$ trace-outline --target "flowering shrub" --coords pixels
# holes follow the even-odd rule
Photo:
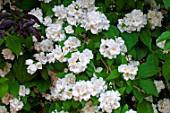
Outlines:
[[[144,1],[138,0],[65,0],[2,0],[0,2],[0,68],[0,113],[51,113],[170,113],[170,56],[169,52],[170,48],[170,0],[146,0]]]

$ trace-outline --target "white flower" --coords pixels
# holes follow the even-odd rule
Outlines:
[[[43,23],[43,15],[42,10],[37,7],[37,8],[32,9],[28,14],[31,14],[37,17],[40,22]],[[36,27],[40,27],[39,26],[37,23],[33,25]]]
[[[107,20],[106,16],[103,14],[99,12],[93,10],[93,11],[88,12],[85,14],[83,16],[82,20],[80,20],[81,26],[82,27],[86,29],[86,31],[89,30],[93,33],[91,34],[96,34],[102,31],[103,30],[108,30],[109,26],[110,28],[109,20]]]
[[[150,22],[151,29],[156,29],[154,28],[158,26],[159,27],[163,26],[161,24],[161,22],[163,18],[162,13],[155,10],[153,11],[149,10],[148,15],[147,13],[147,17],[149,20],[149,24]]]
[[[5,106],[0,106],[0,113],[9,113],[6,108]]]
[[[126,113],[137,113],[137,112],[131,109],[130,110],[125,112]]]
[[[63,30],[62,29],[62,24],[58,23],[56,24],[50,24],[46,29],[46,36],[49,40],[50,39],[55,42],[59,41],[63,41],[66,37]]]
[[[50,16],[46,16],[44,19],[43,24],[46,26],[50,26],[48,25],[52,24],[52,20]]]
[[[77,38],[73,36],[70,36],[64,43],[65,46],[71,48],[69,49],[73,49],[73,50],[80,46],[81,44],[80,40]]]
[[[118,29],[122,32],[126,32],[125,31],[129,33],[130,33],[134,31],[140,31],[147,23],[146,15],[141,12],[141,10],[134,9],[131,13],[126,14],[124,18],[123,19],[119,19],[118,22],[118,26],[117,24]]]
[[[162,80],[154,80],[154,83],[157,89],[158,93],[160,93],[162,89],[165,89],[165,86]]]
[[[67,9],[63,6],[65,5],[60,5],[62,6],[54,6],[54,8],[52,9],[55,14],[56,17],[58,17],[58,19],[63,19],[67,17]]]
[[[59,112],[60,111],[55,110],[50,113],[70,113],[66,111],[66,112],[63,110]]]
[[[126,64],[122,64],[118,67],[118,71],[121,73],[123,73],[123,76],[126,81],[130,79],[133,80],[135,79],[135,75],[137,74],[138,68],[137,66],[139,65],[139,62],[131,61],[130,63]]]
[[[48,3],[52,1],[53,0],[40,0],[38,1],[43,1],[44,3]]]
[[[75,33],[74,32],[74,31],[71,25],[68,26],[64,28],[66,32],[66,33],[71,34]]]
[[[158,106],[152,103],[152,108],[153,106],[154,113],[158,113],[157,107]]]
[[[166,41],[165,39],[164,41],[162,41],[158,43],[156,43],[157,47],[162,48],[160,49],[164,49],[164,48]]]
[[[10,49],[6,48],[7,49],[3,49],[1,54],[3,55],[4,59],[7,59],[14,60],[15,57],[12,53]]]
[[[162,99],[164,100],[159,100],[157,106],[158,106],[158,110],[163,113],[170,113],[170,100],[166,98]]]
[[[93,5],[94,5],[95,1],[96,0],[76,0],[76,1],[78,4],[79,5],[82,7],[87,8]]]
[[[101,43],[99,51],[100,51],[101,55],[103,55],[105,57],[110,58],[108,59],[116,58],[118,54],[119,55],[121,53],[127,52],[126,51],[126,46],[124,45],[124,41],[120,38],[122,37],[118,37],[116,40],[116,41],[112,39],[105,39],[107,40],[101,39]]]
[[[27,72],[32,75],[33,74],[37,71],[37,67],[36,64],[32,64],[27,67]]]
[[[29,95],[30,91],[30,89],[29,88],[25,88],[25,86],[24,85],[20,85],[19,96],[24,96]]]
[[[26,61],[26,65],[30,65],[33,64],[34,61],[31,59],[27,59]]]
[[[10,100],[10,111],[18,111],[22,109],[24,105],[22,101],[21,101],[16,98],[14,98]]]
[[[112,113],[113,108],[114,109],[118,109],[116,108],[120,107],[120,103],[118,102],[121,98],[120,97],[120,93],[117,91],[112,91],[114,90],[110,91],[107,91],[103,93],[100,94],[99,103],[100,101],[100,106],[99,106],[102,110],[103,112]]]
[[[84,108],[82,109],[82,113],[102,113],[100,112],[99,111],[99,107],[98,106],[94,106],[92,102],[93,101],[90,101],[86,102],[86,104]]]

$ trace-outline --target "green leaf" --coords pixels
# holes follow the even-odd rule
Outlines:
[[[8,90],[8,84],[6,83],[0,83],[0,98],[4,97]]]
[[[121,107],[117,108],[115,111],[114,109],[114,113],[121,113]]]
[[[158,59],[156,57],[152,56],[148,56],[149,61],[148,59],[147,62],[146,62],[142,64],[138,67],[138,74],[140,78],[147,78],[152,76],[156,74],[160,71],[159,67],[157,66],[158,60],[157,62]]]
[[[123,9],[125,4],[125,0],[115,0],[116,7],[116,11],[119,12]]]
[[[113,65],[114,59],[106,59],[108,66],[112,66]]]
[[[112,25],[111,25],[107,31],[103,31],[102,33],[109,38],[111,38],[116,39],[114,38],[119,36],[119,30],[116,28],[118,27],[116,27]]]
[[[5,39],[0,39],[0,46],[3,44],[4,40]]]
[[[9,79],[4,77],[2,78],[0,78],[0,83],[4,83],[5,82]]]
[[[166,9],[170,8],[170,1],[168,0],[163,0],[164,5]]]
[[[170,50],[170,39],[165,42],[164,50],[167,51],[165,50]]]
[[[68,111],[70,109],[71,105],[70,103],[72,102],[69,100],[63,102],[63,107],[65,111]]]
[[[20,57],[17,61],[16,59],[13,66],[14,74],[14,75],[21,84],[23,84],[28,81],[33,80],[31,79],[35,78],[36,74],[32,75],[31,75],[27,73],[27,68],[26,70],[27,66],[25,64],[26,58],[23,58],[26,56],[24,56]]]
[[[43,69],[41,72],[41,76],[46,80],[48,80],[49,77],[47,69]]]
[[[12,36],[9,36],[6,40],[7,47],[13,52],[15,53],[17,57],[18,57],[18,56],[21,51],[22,46],[21,39],[18,37],[14,35],[10,35]]]
[[[116,69],[112,71],[106,79],[108,81],[118,78],[120,75],[120,74],[117,69]]]
[[[36,4],[37,5],[35,0],[24,0],[21,2],[16,2],[15,5],[19,8],[25,10],[30,10],[34,8],[35,6],[36,8]]]
[[[124,112],[128,111],[128,105],[127,104],[122,108],[122,112],[120,113],[126,113]]]
[[[117,89],[120,94],[123,95],[123,94],[126,89],[126,87],[122,87],[122,88]]]
[[[154,113],[153,108],[151,104],[145,101],[144,101],[138,105],[137,108],[137,113]]]
[[[12,80],[8,82],[9,89],[8,90],[10,93],[11,94],[15,97],[18,98],[18,95],[20,87],[19,83],[16,81],[12,81]]]
[[[125,41],[125,45],[126,45],[128,50],[130,50],[138,41],[138,34],[136,33],[130,33],[132,34],[128,33],[122,33],[121,35],[124,41]]]
[[[132,91],[134,95],[139,102],[140,103],[143,101],[144,97],[145,97],[143,92],[142,91],[135,88],[132,90]]]
[[[43,79],[39,79],[35,81],[35,85],[38,89],[40,93],[44,93],[51,85],[51,80],[50,79],[46,80]]]
[[[141,79],[139,82],[141,88],[148,94],[154,95],[154,96],[158,97],[158,93],[156,87],[154,83],[151,79]]]
[[[81,80],[88,81],[88,77],[84,75],[78,75],[77,77],[76,75],[76,80],[79,81]]]
[[[167,32],[164,32],[158,37],[157,42],[158,43],[162,41],[170,39],[170,31],[165,31]]]
[[[170,60],[166,60],[163,65],[162,68],[163,75],[166,81],[169,81],[170,79],[170,69],[169,68],[170,64]]]
[[[85,29],[81,27],[80,26],[79,24],[75,29],[74,34],[76,37],[79,33],[84,32],[85,32]]]
[[[148,48],[149,46],[150,51],[151,49],[151,45],[152,41],[151,34],[149,30],[142,30],[141,32],[140,30],[139,36],[140,34],[140,39]]]
[[[140,60],[146,56],[148,52],[148,50],[146,46],[141,44],[137,46],[135,46],[136,54],[136,60]]]
[[[23,42],[27,48],[31,51],[33,43],[32,38],[31,36],[25,39],[23,39]]]
[[[23,102],[24,102],[25,105],[27,102],[27,96],[22,96],[24,97],[21,97]]]
[[[77,108],[81,103],[78,101],[72,100],[70,104],[74,107],[72,108]]]

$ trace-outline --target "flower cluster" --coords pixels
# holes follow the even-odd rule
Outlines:
[[[19,94],[18,98],[12,96],[11,94],[7,93],[2,99],[2,103],[6,104],[7,105],[11,104],[10,105],[10,109],[11,113],[15,113],[23,108],[24,104],[22,100],[21,99],[22,95],[23,96],[29,95],[30,91],[30,89],[29,88],[25,88],[25,86],[24,85],[20,85]],[[1,112],[4,113],[9,113],[7,112]]]
[[[120,105],[119,101],[121,98],[120,97],[120,93],[117,91],[112,91],[114,90],[110,91],[107,91],[100,94],[100,98],[99,99],[100,105],[99,106],[102,110],[103,112],[112,113],[113,108],[114,109],[118,109],[116,108],[120,107]]]
[[[53,113],[70,113],[66,111],[66,112],[64,110],[60,111],[55,110],[50,113]]]
[[[97,9],[94,5],[95,0],[82,0],[84,1],[76,0],[78,1],[74,2],[67,7],[62,6],[64,5],[59,6],[55,6],[53,9],[54,12],[56,17],[58,17],[59,20],[64,19],[66,19],[69,24],[72,25],[76,26],[80,24],[81,26],[82,27],[86,29],[87,32],[89,30],[93,33],[91,34],[96,34],[102,31],[103,30],[108,30],[108,29],[110,26],[109,22],[104,14],[97,11],[95,10]]]
[[[162,113],[170,113],[170,100],[166,98],[162,99],[164,100],[159,100],[157,106],[158,106],[158,110]]]
[[[127,64],[123,64],[118,67],[118,71],[121,73],[123,73],[123,76],[126,81],[130,79],[133,80],[135,79],[135,75],[137,74],[139,62],[137,61],[131,61]]]
[[[78,51],[74,53],[72,53],[71,58],[68,59],[68,64],[70,71],[75,72],[73,73],[77,73],[84,72],[87,67],[87,63],[88,65],[90,63],[90,59],[93,59],[93,55],[91,50],[87,49],[86,49],[81,53]]]
[[[93,101],[90,101],[86,102],[86,104],[84,108],[82,109],[82,113],[103,113],[98,110],[101,109],[97,106],[94,106],[92,102]]]
[[[51,99],[55,100],[56,99],[65,100],[73,98],[77,101],[77,100],[81,101],[82,100],[88,101],[89,100],[91,96],[99,96],[100,93],[104,92],[107,88],[106,84],[105,86],[105,82],[101,76],[98,80],[96,76],[95,75],[92,79],[91,77],[91,81],[77,81],[76,83],[76,78],[74,74],[70,73],[71,74],[66,74],[64,78],[60,79],[57,80],[54,87],[51,87],[51,95],[48,94],[44,97],[48,100],[52,100]]]
[[[0,106],[0,113],[9,113],[6,108],[5,106]]]
[[[91,34],[96,34],[102,31],[103,30],[108,30],[108,29],[110,26],[109,22],[104,14],[101,13],[96,11],[92,11],[90,12],[86,12],[88,13],[84,14],[82,18],[83,18],[81,22],[81,27],[85,28],[87,32],[87,30],[89,30],[93,33]]]
[[[29,88],[25,88],[25,86],[24,85],[20,85],[19,95],[20,97],[23,96],[29,95],[30,91],[30,89]]]
[[[158,93],[160,93],[163,88],[164,90],[165,86],[162,80],[157,81],[159,80],[154,80],[154,83],[157,89]]]
[[[118,26],[117,24],[118,29],[122,32],[126,32],[125,31],[129,33],[133,32],[134,31],[138,31],[138,33],[141,29],[142,28],[147,24],[147,19],[145,13],[144,15],[142,11],[141,13],[141,10],[134,9],[131,13],[126,14],[124,18],[123,19],[119,19],[118,22]]]
[[[119,56],[120,53],[124,53],[127,52],[127,49],[125,45],[124,40],[123,41],[121,37],[116,38],[115,40],[111,39],[105,39],[107,40],[103,39],[102,38],[101,43],[99,51],[100,51],[101,55],[103,55],[103,56],[108,58],[111,59],[116,58],[118,54]]]
[[[155,10],[154,11],[150,10],[149,11],[147,15],[147,17],[149,21],[151,28],[151,29],[155,29],[155,27],[159,26],[157,27],[159,27],[163,26],[161,24],[161,22],[163,18],[162,13]]]
[[[10,63],[6,62],[5,67],[4,65],[3,71],[1,68],[0,71],[0,77],[5,77],[5,75],[7,75],[9,73],[12,66]]]
[[[6,48],[7,49],[3,49],[1,54],[3,55],[4,59],[5,59],[8,60],[6,59],[13,60],[14,60],[15,57],[10,49]]]
[[[131,109],[130,110],[125,112],[126,113],[137,113],[137,112]]]

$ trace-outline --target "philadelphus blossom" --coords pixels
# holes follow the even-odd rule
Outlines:
[[[164,90],[165,88],[165,86],[162,80],[154,80],[154,83],[158,92],[159,94],[163,88]]]
[[[154,111],[154,113],[158,113],[157,107],[158,106],[152,103],[152,107]]]
[[[157,47],[162,48],[160,49],[164,49],[164,48],[166,41],[165,39],[164,41],[162,41],[158,43],[156,43]]]
[[[170,113],[170,100],[166,98],[162,99],[164,100],[159,100],[157,106],[158,106],[158,110],[162,113]]]
[[[141,10],[134,9],[131,13],[126,14],[124,18],[123,19],[119,19],[118,22],[118,26],[117,24],[118,29],[122,32],[126,32],[125,31],[129,33],[134,32],[132,31],[137,31],[139,32],[147,23],[146,15],[141,12]]]
[[[93,101],[89,101],[87,102],[86,103],[84,108],[83,108],[81,113],[103,113],[98,110],[101,109],[97,106],[94,106],[92,102]]]
[[[75,33],[74,32],[74,31],[71,25],[70,25],[66,27],[65,28],[66,33],[71,34]]]
[[[98,80],[96,76],[95,75],[92,79],[91,77],[91,81],[81,81],[75,82],[77,83],[73,86],[72,91],[72,93],[74,97],[75,100],[79,100],[79,101],[83,100],[87,101],[89,100],[91,96],[98,96],[107,89],[107,85],[106,87],[105,82],[101,76]]]
[[[15,112],[21,110],[22,109],[24,105],[22,101],[19,100],[21,99],[14,98],[10,100],[10,110],[11,112]]]
[[[48,95],[47,94],[46,99],[51,100],[51,99],[55,100],[56,99],[65,100],[70,99],[72,98],[72,94],[71,90],[73,85],[75,84],[76,78],[74,74],[71,73],[67,74],[66,74],[64,78],[60,79],[57,80],[54,86],[54,87],[49,88],[51,89],[51,98],[50,95]],[[49,96],[50,98],[48,98]]]
[[[50,24],[46,29],[46,36],[49,40],[50,39],[55,42],[62,41],[66,38],[64,31],[63,29],[62,31],[62,24],[58,23],[54,24]]]
[[[44,3],[48,3],[52,1],[53,0],[40,0],[38,1],[43,1]]]
[[[43,15],[42,10],[37,7],[37,8],[32,9],[29,13],[28,11],[28,14],[31,14],[37,17],[40,22],[43,23]],[[40,26],[36,23],[35,22],[34,27],[38,27]]]
[[[108,30],[108,29],[110,26],[109,22],[110,23],[107,19],[105,15],[97,11],[89,11],[91,12],[87,12],[87,14],[84,14],[83,18],[80,23],[81,23],[81,27],[85,28],[87,30],[85,31],[89,30],[93,33],[91,34],[96,34],[102,31],[103,30]]]
[[[0,113],[9,113],[6,108],[5,106],[0,106]]]
[[[70,113],[66,111],[66,112],[64,110],[60,111],[55,110],[50,113],[53,113]]]
[[[139,62],[137,61],[132,61],[134,62],[130,61],[130,63],[126,64],[122,64],[118,67],[118,71],[121,73],[123,73],[123,76],[126,81],[130,79],[133,80],[135,79],[135,75],[137,74]]]
[[[43,25],[44,24],[46,26],[50,26],[48,25],[52,24],[52,20],[50,16],[46,16],[44,19]]]
[[[149,10],[148,15],[147,13],[147,17],[149,20],[149,24],[150,22],[151,29],[156,29],[154,28],[158,26],[159,27],[163,26],[161,24],[161,22],[163,18],[162,13],[155,10],[153,11]]]
[[[103,112],[112,113],[113,108],[114,109],[118,109],[116,108],[120,107],[120,105],[119,101],[121,98],[120,97],[120,93],[117,91],[112,91],[114,90],[110,91],[107,91],[103,93],[100,94],[100,96],[99,100],[100,104],[99,108],[101,108]]]
[[[34,74],[38,69],[42,69],[42,64],[40,62],[34,63],[35,62],[31,59],[27,59],[29,60],[26,60],[26,65],[28,65],[27,70],[28,73],[30,74]]]
[[[7,75],[9,73],[12,66],[10,63],[6,62],[5,67],[4,65],[3,71],[1,68],[0,71],[0,77],[5,77],[5,75]]]
[[[94,5],[95,1],[96,0],[76,0],[76,1],[78,4],[79,5],[82,7],[87,8],[93,5]]]
[[[20,85],[19,96],[24,96],[29,95],[30,91],[30,89],[29,88],[25,88],[25,86],[24,85]]]
[[[54,6],[54,8],[52,9],[55,14],[56,17],[58,17],[58,19],[63,19],[67,17],[67,11],[65,7],[63,6],[65,5],[60,5],[62,6]]]
[[[137,113],[137,112],[131,109],[130,110],[125,112],[126,113]]]
[[[84,72],[87,67],[87,63],[88,65],[90,63],[90,59],[93,59],[93,55],[91,50],[87,49],[86,49],[81,53],[78,51],[74,53],[72,53],[71,58],[68,59],[68,64],[70,71],[75,72],[73,73],[77,73]]]
[[[3,55],[4,59],[14,60],[15,57],[10,49],[6,48],[7,49],[3,49],[1,54]]]
[[[103,56],[108,58],[111,59],[116,58],[118,54],[119,56],[120,53],[124,53],[127,52],[127,49],[124,43],[124,39],[123,41],[121,37],[119,37],[115,40],[111,39],[105,39],[107,40],[103,39],[102,38],[101,43],[99,51],[100,51],[101,55],[103,55]]]

